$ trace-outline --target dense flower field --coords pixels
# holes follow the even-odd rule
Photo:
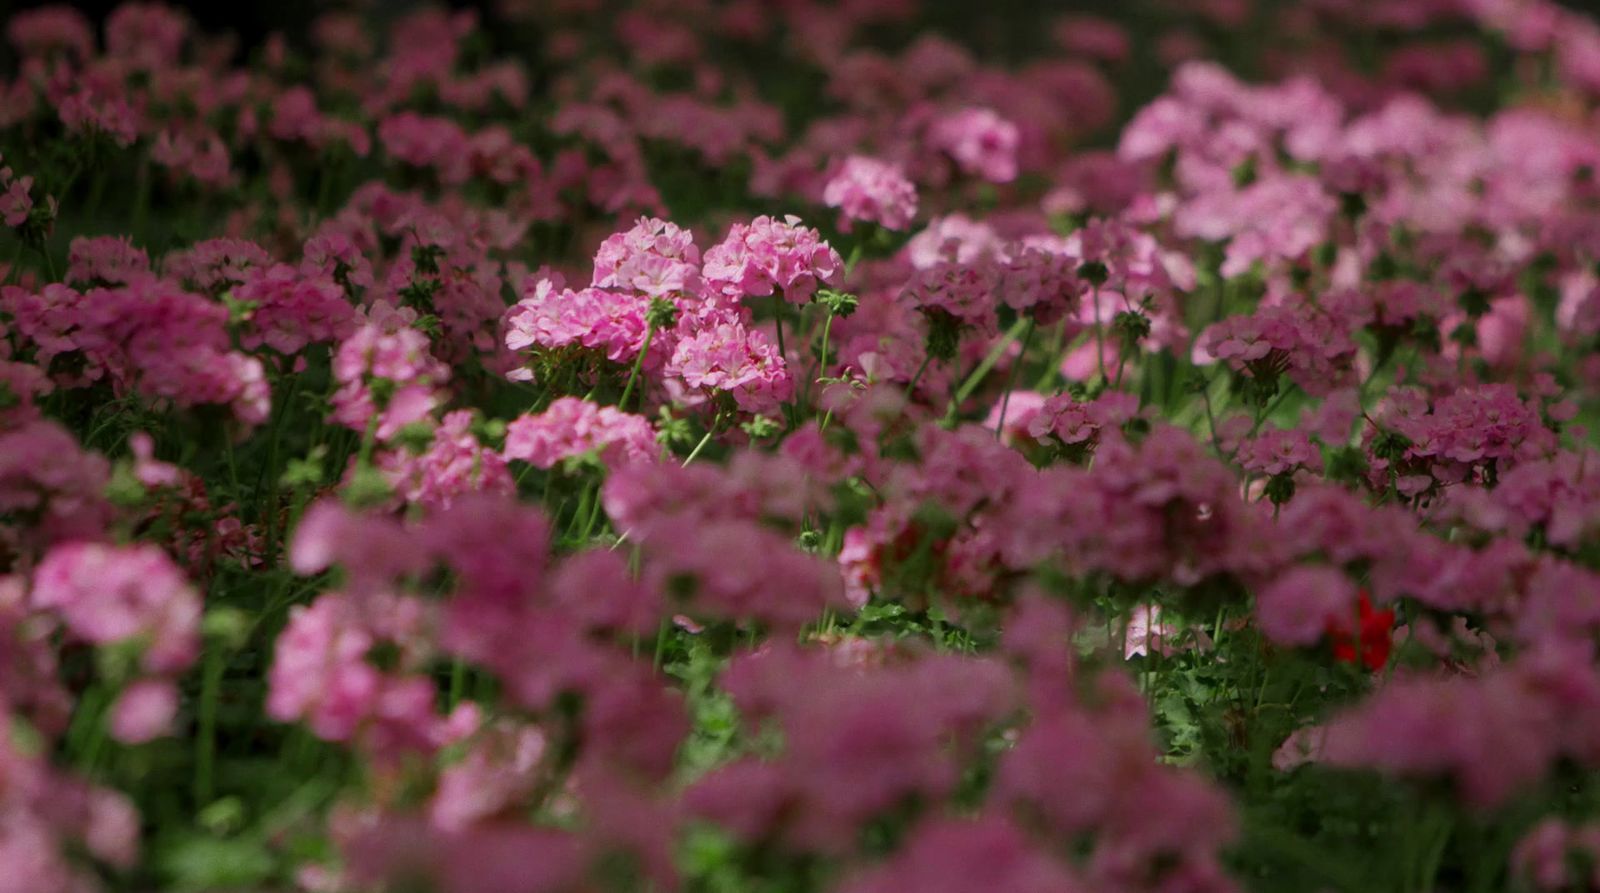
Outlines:
[[[1147,0],[1112,18],[917,0],[504,0],[492,25],[468,13],[357,5],[251,47],[203,31],[175,8],[136,1],[95,23],[66,5],[10,13],[0,107],[0,891],[931,893],[1145,893],[1600,890],[1600,252],[1600,23],[1547,0]]]

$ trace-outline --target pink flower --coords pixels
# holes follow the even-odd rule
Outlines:
[[[995,259],[1004,254],[1005,244],[1000,235],[990,224],[974,220],[963,214],[952,214],[935,218],[906,244],[906,258],[915,269],[924,270],[948,263],[971,265],[980,260]]]
[[[442,401],[441,387],[450,377],[449,368],[431,355],[427,336],[409,325],[412,313],[376,304],[365,323],[339,345],[333,358],[333,372],[340,386],[333,396],[333,420],[356,430],[364,430],[375,412],[379,420],[375,433],[380,441],[389,441],[406,425],[426,418]],[[382,380],[388,393],[381,398],[374,393],[371,381]]]
[[[383,120],[378,129],[378,138],[389,157],[416,167],[435,169],[442,182],[453,184],[464,182],[470,176],[468,136],[459,126],[447,118],[422,116],[408,110]]]
[[[1292,732],[1274,752],[1271,760],[1273,768],[1280,772],[1289,772],[1298,767],[1321,759],[1326,731],[1323,727],[1312,725],[1299,728]]]
[[[654,431],[647,419],[574,397],[562,397],[553,402],[542,414],[520,416],[508,425],[503,455],[508,459],[520,459],[540,468],[548,469],[562,460],[595,452],[609,464],[647,460],[660,454]]]
[[[185,472],[178,466],[155,459],[154,454],[154,441],[150,434],[141,431],[130,434],[128,438],[129,447],[134,456],[134,476],[146,487],[157,489],[179,486],[185,480]]]
[[[1070,448],[1078,447],[1093,448],[1105,428],[1115,429],[1137,415],[1137,400],[1130,395],[1113,391],[1085,404],[1065,393],[1047,398],[1028,424],[1028,435],[1043,443],[1053,438]]]
[[[363,254],[349,235],[335,230],[321,233],[308,239],[304,246],[300,272],[309,278],[324,278],[343,284],[348,291],[354,289],[367,290],[372,288],[375,282],[371,263]]]
[[[719,320],[680,338],[664,372],[679,377],[689,388],[730,394],[742,410],[756,414],[770,412],[793,396],[794,381],[784,360],[764,334],[748,328],[740,322]]]
[[[1312,645],[1322,638],[1331,623],[1343,621],[1354,612],[1357,596],[1357,586],[1345,574],[1334,568],[1322,566],[1298,566],[1287,571],[1262,589],[1257,596],[1256,617],[1262,631],[1272,641],[1287,645]]]
[[[700,251],[693,241],[692,233],[672,223],[654,218],[640,218],[630,230],[609,236],[600,246],[594,258],[593,287],[625,291],[634,291],[654,297],[697,290],[699,281]]]
[[[757,217],[748,224],[735,224],[725,239],[705,253],[703,274],[710,289],[736,302],[747,296],[765,296],[780,291],[787,302],[801,304],[810,299],[819,286],[833,284],[844,266],[841,258],[816,230],[801,226],[799,218],[790,215],[781,220],[766,216]]]
[[[81,89],[64,97],[58,102],[56,110],[67,131],[76,134],[102,133],[123,148],[131,145],[137,137],[141,124],[138,113],[125,97],[106,94],[92,89]]]
[[[826,206],[841,209],[841,229],[849,230],[851,222],[858,221],[878,224],[889,230],[904,230],[916,215],[918,200],[915,186],[897,166],[870,157],[855,155],[848,158],[823,188],[823,200]]]
[[[85,451],[67,430],[54,422],[38,417],[10,430],[0,430],[0,517],[6,518],[0,529],[8,540],[18,543],[26,554],[34,554],[53,544],[64,541],[94,539],[104,536],[114,513],[103,495],[110,477],[109,463],[97,453]]]
[[[267,251],[255,243],[240,239],[220,238],[199,242],[186,251],[173,252],[163,259],[163,271],[165,275],[199,291],[215,294],[245,282],[251,269],[270,265],[272,261]]]
[[[1041,818],[1056,834],[1071,835],[1086,831],[1106,820],[1120,792],[1139,775],[1150,770],[1152,753],[1143,723],[1130,716],[1095,717],[1072,710],[1038,718],[1019,737],[1014,748],[1002,756],[996,779],[996,793],[1003,801],[1036,809]]]
[[[1019,132],[1016,125],[987,108],[969,108],[944,116],[935,122],[929,136],[932,145],[948,154],[962,171],[995,183],[1008,183],[1016,178]]]
[[[110,723],[112,735],[122,742],[132,744],[144,743],[168,733],[178,710],[178,692],[175,685],[165,680],[147,679],[135,682],[123,691],[113,707]]]
[[[1090,287],[1077,276],[1078,261],[1065,253],[1032,246],[1022,248],[1000,267],[996,286],[1002,300],[1013,309],[1028,313],[1040,324],[1052,324],[1078,311],[1081,297]]]
[[[429,554],[417,549],[410,534],[390,517],[355,514],[337,501],[322,500],[308,508],[289,541],[289,566],[296,574],[311,575],[340,564],[350,579],[348,589],[365,591],[386,586],[391,578],[419,572],[429,559]]]
[[[1081,54],[1112,63],[1124,62],[1130,51],[1130,41],[1126,30],[1114,20],[1089,14],[1076,14],[1062,17],[1056,20],[1050,31],[1055,41],[1070,52]]]
[[[218,134],[205,131],[187,132],[166,128],[159,132],[151,149],[152,160],[173,172],[176,176],[190,178],[199,183],[215,187],[227,186],[233,180],[228,149]]]
[[[520,725],[508,720],[500,720],[481,729],[469,739],[469,748],[465,757],[442,772],[429,812],[432,822],[441,829],[452,831],[489,819],[513,806],[530,793],[539,779],[547,744],[546,736],[536,726]]]
[[[512,350],[519,351],[534,347],[551,350],[574,346],[595,350],[614,362],[625,362],[634,358],[643,347],[644,337],[649,327],[646,318],[649,302],[637,296],[598,288],[588,288],[581,291],[563,290],[547,279],[540,279],[507,314],[505,344]]]
[[[1199,343],[1205,355],[1228,363],[1231,368],[1260,380],[1270,381],[1283,374],[1310,393],[1320,395],[1336,389],[1351,380],[1356,347],[1350,331],[1313,307],[1276,305],[1259,307],[1252,315],[1231,317],[1209,327],[1202,333]]]
[[[694,609],[689,611],[692,617],[749,618],[787,629],[796,629],[820,616],[827,608],[843,606],[843,584],[833,563],[795,550],[782,536],[745,520],[705,521],[695,527],[681,526],[653,531],[649,541],[651,558],[647,572],[658,588],[678,595]],[[766,557],[759,565],[726,561],[728,555],[760,554]]]
[[[128,284],[136,279],[150,274],[150,261],[145,251],[134,246],[128,237],[105,236],[93,238],[77,237],[69,243],[67,281],[82,286],[100,285],[107,286]]]
[[[200,597],[162,550],[150,545],[124,547],[87,543],[72,543],[56,547],[47,554],[35,573],[32,600],[37,607],[57,612],[74,636],[98,646],[137,642],[142,648],[141,666],[149,673],[164,674],[181,671],[191,665],[199,650]]]
[[[55,50],[61,50],[74,56],[79,60],[86,60],[95,53],[95,37],[88,20],[77,10],[65,5],[52,5],[32,9],[16,11],[7,23],[6,34],[11,43],[23,56],[45,56]]]
[[[943,263],[915,273],[906,284],[901,296],[903,300],[928,315],[942,315],[959,323],[961,327],[974,329],[979,335],[994,335],[997,331],[997,269],[991,264]]]
[[[1215,241],[1229,239],[1221,274],[1230,278],[1246,272],[1258,261],[1270,266],[1297,261],[1326,239],[1338,205],[1312,177],[1285,175],[1267,178],[1236,191],[1204,193],[1183,206],[1175,216],[1174,223],[1179,235]]]
[[[1592,721],[1572,721],[1600,705],[1600,680],[1583,649],[1551,644],[1474,678],[1460,676],[1403,678],[1391,682],[1366,701],[1347,709],[1329,723],[1323,745],[1323,761],[1336,766],[1369,768],[1395,775],[1446,778],[1453,782],[1461,802],[1474,809],[1491,810],[1548,773],[1558,757],[1592,754],[1597,735]]]
[[[376,593],[360,598],[328,593],[309,606],[298,606],[291,611],[289,624],[279,638],[268,677],[267,713],[279,722],[304,721],[317,736],[332,741],[356,741],[377,759],[391,759],[407,752],[431,752],[458,734],[452,722],[435,711],[437,692],[432,680],[418,672],[430,656],[427,628],[432,619],[423,602],[410,597]],[[368,661],[369,651],[381,645],[393,646],[398,666],[385,670]]]
[[[1048,398],[1041,394],[1031,391],[1013,391],[994,403],[983,423],[984,427],[994,429],[1002,425],[1002,410],[1004,410],[1002,438],[1006,443],[1012,443],[1029,432],[1030,425],[1037,416]],[[785,446],[796,440],[794,434],[785,440]]]
[[[74,776],[53,768],[45,755],[36,754],[9,740],[0,745],[0,766],[8,782],[5,802],[6,834],[0,837],[0,859],[6,867],[5,885],[14,890],[76,891],[100,889],[100,872],[86,863],[86,856],[123,870],[133,868],[139,857],[140,815],[126,796],[110,789],[94,787]]]
[[[249,273],[247,280],[233,290],[235,299],[246,304],[249,326],[242,342],[245,347],[254,348],[263,344],[285,355],[295,354],[311,343],[336,341],[348,336],[359,322],[341,287],[327,279],[307,277],[289,265],[278,264],[267,268],[256,268]]]
[[[291,612],[289,623],[276,642],[274,661],[269,676],[268,714],[281,722],[307,718],[316,734],[330,740],[348,740],[373,703],[380,683],[380,671],[365,662],[365,656],[375,641],[359,626],[344,621],[344,615],[355,609],[336,596],[323,596],[310,606],[296,606]]]
[[[270,395],[261,361],[230,349],[227,308],[181,289],[167,280],[145,275],[120,288],[94,289],[83,297],[62,285],[49,286],[37,295],[10,289],[0,299],[17,321],[18,328],[34,340],[43,359],[74,351],[82,362],[76,387],[105,377],[119,390],[137,392],[158,405],[196,406],[206,404],[229,404],[238,418],[251,426],[264,421],[270,408]]]
[[[953,657],[932,658],[874,671],[852,669],[827,653],[775,644],[735,659],[720,680],[749,724],[772,722],[784,733],[783,754],[770,761],[741,760],[717,769],[697,782],[685,795],[690,812],[726,824],[748,842],[777,839],[797,849],[836,852],[853,847],[862,824],[916,798],[938,800],[952,789],[960,756],[976,746],[977,732],[1016,704],[1010,678],[999,664],[981,659]],[[907,696],[929,707],[923,711],[897,708]]]
[[[849,893],[964,893],[982,889],[1003,890],[1009,893],[1073,893],[1089,889],[1088,885],[1073,876],[1066,866],[1037,847],[1012,822],[988,812],[975,820],[940,818],[912,829],[910,839],[887,863],[846,882],[840,889]]]
[[[118,6],[105,21],[105,38],[108,55],[124,58],[139,68],[160,69],[176,63],[191,24],[183,13],[160,3],[148,2],[130,2]]]
[[[1600,883],[1600,867],[1596,867],[1596,861],[1600,856],[1600,825],[1590,822],[1576,826],[1560,818],[1548,817],[1536,824],[1516,845],[1511,854],[1513,873],[1524,880],[1532,890],[1556,892],[1562,890],[1591,888]],[[1584,877],[1577,869],[1581,865],[1589,867],[1588,877]]]
[[[33,181],[33,176],[25,176],[8,182],[4,193],[0,195],[0,217],[8,227],[17,228],[26,223],[33,207],[33,201],[30,192]]]
[[[1239,448],[1236,458],[1245,470],[1259,474],[1272,475],[1290,474],[1302,469],[1318,469],[1321,463],[1321,455],[1307,433],[1298,429],[1269,429],[1248,440]]]
[[[1181,630],[1162,618],[1160,606],[1151,604],[1142,604],[1134,607],[1129,615],[1124,635],[1123,653],[1126,660],[1138,656],[1148,656],[1153,652],[1165,655],[1173,652],[1173,641],[1180,634]]]
[[[470,410],[458,410],[446,414],[434,429],[431,443],[418,455],[404,448],[384,451],[377,459],[377,466],[401,500],[430,508],[448,507],[461,494],[473,492],[509,493],[514,489],[512,479],[500,454],[485,448],[471,431],[473,417]]]
[[[1452,482],[1466,479],[1475,469],[1490,465],[1506,471],[1516,463],[1550,455],[1556,447],[1555,433],[1545,426],[1535,402],[1523,400],[1511,384],[1495,383],[1460,389],[1438,399],[1430,408],[1417,392],[1397,389],[1391,393],[1389,405],[1375,415],[1378,421],[1408,441],[1403,454],[1395,462],[1402,474],[1421,476],[1424,489],[1435,481]],[[1391,457],[1376,457],[1371,464],[1375,474],[1386,474]],[[1369,450],[1377,435],[1369,432]]]

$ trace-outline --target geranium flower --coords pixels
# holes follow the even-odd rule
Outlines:
[[[1366,591],[1362,589],[1358,601],[1359,634],[1354,636],[1345,620],[1330,621],[1327,631],[1336,661],[1354,663],[1359,661],[1374,673],[1386,665],[1392,649],[1392,634],[1395,617],[1394,609],[1375,610]]]

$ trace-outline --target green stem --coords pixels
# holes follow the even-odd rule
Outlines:
[[[617,404],[619,410],[626,410],[627,403],[642,369],[642,364],[649,349],[655,329],[655,324],[650,324],[646,331],[639,354],[633,366],[623,393]]]
[[[272,418],[267,462],[258,474],[253,501],[264,515],[266,556],[269,566],[275,561],[278,534],[279,485],[281,476],[280,459],[280,445],[284,418],[292,409],[299,385],[299,376],[292,377],[281,407]],[[264,486],[268,488],[269,497],[263,509],[261,495]]]
[[[589,542],[601,510],[602,501],[600,493],[600,484],[597,482],[594,488],[594,493],[585,524],[579,542],[584,544]]]
[[[224,666],[220,643],[212,643],[205,651],[201,695],[198,710],[198,729],[196,742],[194,795],[197,809],[211,803],[215,796],[215,768],[217,709]]]
[[[863,253],[862,239],[857,239],[845,264],[844,271],[844,277],[848,278],[861,258]]]
[[[380,411],[375,409],[369,418],[367,426],[363,434],[358,453],[358,466],[365,467],[369,465],[376,440],[376,431],[379,425]]]
[[[1264,423],[1289,395],[1290,390],[1283,390],[1268,404],[1262,407],[1249,432],[1249,436],[1254,436]]]
[[[708,429],[683,463],[683,466],[687,466],[697,457],[713,436],[715,432],[715,424]]]
[[[1093,289],[1092,294],[1094,317],[1094,333],[1096,349],[1096,361],[1099,375],[1102,381],[1107,380],[1104,358],[1104,337],[1098,295],[1098,286]]]
[[[906,397],[910,399],[932,359],[932,353],[927,353],[906,389]]]
[[[784,324],[783,326],[785,301],[780,297],[774,314],[775,318],[776,336],[780,357],[787,365],[788,357],[785,343]]]
[[[785,342],[784,321],[786,301],[780,294],[775,311],[775,322],[778,352],[786,370],[789,366],[789,358]],[[792,430],[796,425],[796,409],[793,403],[784,403],[783,408],[786,427]]]
[[[42,241],[36,246],[37,250],[44,261],[49,279],[52,283],[61,281],[57,273],[53,257],[51,253]]]
[[[461,702],[466,686],[466,664],[458,658],[452,662],[448,697],[448,707],[452,710]]]
[[[656,640],[653,661],[653,667],[657,672],[661,669],[671,626],[671,621],[663,619],[660,623]]]
[[[1201,395],[1207,419],[1210,436],[1215,453],[1220,457],[1222,454],[1217,427],[1217,423],[1210,396],[1211,382],[1207,380],[1201,390]]]
[[[231,494],[234,500],[242,502],[244,498],[238,472],[238,464],[233,440],[224,427],[222,434],[225,445],[225,453],[230,485],[232,489]]]
[[[1062,355],[1066,345],[1066,321],[1062,320],[1056,324],[1054,345],[1050,353],[1050,359],[1043,373],[1034,387],[1036,391],[1042,392],[1059,373]]]
[[[1420,893],[1433,893],[1444,854],[1454,829],[1454,820],[1450,813],[1436,807],[1425,808],[1422,820],[1418,823],[1421,848],[1413,851],[1417,870],[1414,889]]]
[[[975,369],[965,379],[953,397],[947,410],[946,420],[953,420],[960,404],[964,402],[993,368],[1007,349],[1032,323],[1031,318],[1018,319],[996,344],[991,349]]]
[[[148,152],[141,154],[135,185],[135,200],[131,230],[135,238],[148,244],[150,240],[144,231],[150,203],[151,191],[150,157]]]
[[[997,439],[1001,438],[1008,409],[1009,398],[1027,353],[1035,329],[1034,321],[1030,316],[1028,320],[1019,355],[1011,370],[1001,402],[999,416],[995,431],[995,435]]]
[[[811,388],[817,377],[827,375],[827,362],[831,325],[835,315],[831,309],[825,320],[822,338],[821,347],[816,374],[807,378],[803,402],[809,403]]]

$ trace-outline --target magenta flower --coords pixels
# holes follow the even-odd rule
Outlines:
[[[561,397],[540,414],[520,416],[507,425],[504,457],[528,462],[536,467],[548,469],[562,460],[595,453],[610,465],[651,459],[659,454],[654,431],[647,419],[574,397]]]
[[[931,143],[949,155],[963,172],[994,183],[1008,183],[1016,178],[1018,169],[1017,156],[1020,135],[1016,125],[987,108],[967,108],[942,117],[935,122],[929,136]]]
[[[58,613],[71,634],[94,645],[137,644],[142,652],[140,664],[148,674],[172,674],[187,668],[198,654],[201,599],[166,554],[154,546],[119,547],[90,543],[71,543],[58,546],[47,554],[35,573],[32,597],[33,605]]]
[[[765,216],[755,218],[748,224],[735,224],[725,239],[705,252],[703,273],[709,289],[736,302],[747,296],[764,296],[779,291],[787,302],[799,304],[807,302],[820,285],[833,285],[843,266],[842,259],[815,230],[801,226],[799,218],[790,215],[781,220]]]
[[[378,456],[376,464],[398,497],[406,503],[432,508],[445,508],[463,494],[475,492],[508,493],[513,490],[513,481],[501,455],[483,446],[472,432],[472,412],[465,410],[457,410],[445,414],[433,431],[431,441],[423,451],[416,454],[405,448],[386,450]]]
[[[904,230],[916,215],[918,200],[915,186],[897,166],[865,156],[850,156],[823,188],[823,202],[829,207],[841,209],[840,226],[847,231],[853,221],[879,224],[889,230]]]
[[[133,744],[144,743],[168,733],[177,714],[179,697],[176,686],[165,680],[141,680],[128,687],[120,696],[113,707],[110,721],[112,735],[121,741]]]
[[[355,430],[365,430],[373,416],[377,416],[376,436],[383,441],[391,440],[405,425],[427,418],[442,401],[440,388],[450,377],[449,368],[430,355],[428,337],[409,325],[412,313],[376,304],[365,322],[337,347],[333,361],[333,372],[340,386],[333,396],[333,419]],[[372,388],[372,381],[383,381],[387,393],[379,397]]]
[[[1256,617],[1262,632],[1270,639],[1281,644],[1301,646],[1314,644],[1322,638],[1330,624],[1343,622],[1354,613],[1357,597],[1357,586],[1345,574],[1335,568],[1315,566],[1301,566],[1290,570],[1260,590],[1257,596]]]
[[[0,195],[0,218],[8,227],[15,228],[23,226],[28,220],[34,204],[30,192],[33,181],[33,176],[24,176],[5,183],[5,192]]]
[[[254,348],[263,344],[285,355],[297,354],[310,343],[339,341],[349,336],[358,324],[357,314],[340,287],[329,279],[306,277],[289,265],[279,264],[266,268],[256,268],[247,274],[248,279],[233,290],[234,298],[247,306],[248,327],[242,341],[245,347]]]
[[[618,363],[632,360],[643,347],[645,335],[649,327],[646,318],[648,302],[636,296],[599,288],[590,288],[577,291],[558,289],[549,279],[540,279],[507,314],[505,344],[512,350],[524,350],[534,347],[551,350],[574,346],[595,350],[608,359]]]
[[[680,379],[687,387],[711,394],[728,393],[743,411],[759,414],[770,412],[792,397],[795,385],[786,363],[765,335],[736,321],[724,320],[711,323],[680,338],[664,372]]]

